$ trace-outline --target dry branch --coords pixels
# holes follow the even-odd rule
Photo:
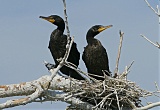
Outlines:
[[[151,6],[147,0],[144,0],[150,9],[151,7],[151,11],[152,9],[153,11],[157,16],[158,14],[159,20],[159,25],[160,23],[160,10],[158,4],[156,8],[157,10],[157,11]],[[149,42],[160,49],[160,45],[157,41],[156,44],[154,43],[146,37],[145,36],[141,34],[141,36],[147,40]]]
[[[158,15],[159,18],[160,16],[160,10],[157,4],[156,10],[157,8],[157,11],[151,6],[147,0],[144,0],[148,6],[150,8],[152,8],[150,9],[154,11],[153,12],[157,15]]]
[[[156,47],[160,49],[160,45],[157,41],[156,44],[154,43],[145,36],[141,34],[140,36],[141,36],[149,42]]]
[[[65,0],[63,0],[64,10],[65,21],[67,32],[67,34],[68,38],[70,37],[70,33],[68,23],[67,17],[68,19],[66,8],[66,4]],[[68,40],[69,40],[69,39],[68,39]]]
[[[26,95],[27,97],[14,100],[10,100],[2,104],[0,104],[0,109],[9,108],[7,107],[12,107],[20,105],[24,105],[28,103],[33,102],[38,98],[43,96],[43,97],[47,94],[43,94],[44,92],[46,93],[46,88],[48,87],[48,83],[50,80],[50,76],[48,76],[46,75],[34,81],[22,83],[23,84],[18,84],[4,85],[0,86],[0,97],[2,98],[16,96],[24,96]],[[70,90],[70,80],[68,79],[66,79],[61,76],[60,76],[57,74],[52,81],[49,88],[47,89],[56,90],[61,90],[66,92]],[[71,83],[73,89],[79,88],[83,87],[83,83],[80,82],[75,80],[76,79],[72,79],[73,81]],[[66,97],[62,97],[64,101],[64,99]],[[52,73],[56,71],[51,71]],[[59,99],[58,97],[57,99]]]
[[[10,100],[9,100],[5,103],[0,104],[0,109],[8,108],[21,105],[25,105],[25,104],[33,102],[34,100],[41,96],[41,95],[43,91],[43,88],[42,90],[41,85],[34,85],[37,86],[35,91],[30,95],[26,96],[28,97],[18,99]]]
[[[135,110],[145,110],[150,109],[155,107],[160,106],[160,102],[155,102],[157,103],[153,103],[145,106],[143,107],[133,109]]]
[[[120,36],[120,42],[118,50],[118,53],[116,63],[116,67],[114,73],[114,77],[116,77],[118,72],[118,68],[119,62],[121,51],[123,38],[124,33],[121,31],[119,32]]]

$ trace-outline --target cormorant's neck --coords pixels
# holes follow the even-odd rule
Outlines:
[[[64,20],[62,23],[61,21],[58,25],[57,23],[57,29],[63,32],[64,32],[65,26]]]
[[[54,30],[51,35],[51,39],[57,40],[61,39],[62,35],[63,37],[63,31],[64,33],[65,25],[64,22],[56,24],[57,25],[57,29]]]
[[[86,37],[87,42],[88,44],[92,44],[94,40],[97,40],[94,38],[96,35],[96,34],[90,31],[88,31]]]

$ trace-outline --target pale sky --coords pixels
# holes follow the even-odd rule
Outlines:
[[[96,36],[97,39],[99,39],[108,52],[110,69],[113,73],[114,72],[118,48],[119,42],[119,30],[122,30],[124,33],[124,37],[120,62],[119,67],[119,72],[123,72],[126,66],[130,64],[133,60],[135,61],[128,76],[128,80],[135,82],[141,87],[147,90],[152,91],[156,90],[154,83],[159,81],[159,50],[144,39],[139,34],[143,34],[147,37],[154,42],[159,40],[158,36],[159,36],[158,18],[150,8],[148,8],[146,3],[142,0],[98,0],[83,0],[79,1],[71,0],[67,0],[67,10],[69,23],[69,27],[71,35],[75,37],[75,42],[77,43],[78,49],[82,56],[83,48],[87,45],[86,40],[86,34],[89,28],[95,24],[108,25],[112,24],[113,27],[103,32]],[[0,71],[1,75],[0,80],[0,85],[17,83],[35,80],[44,75],[50,75],[43,63],[44,59],[45,60],[53,64],[53,60],[48,48],[49,37],[51,33],[56,27],[50,23],[38,18],[41,16],[48,16],[52,14],[56,14],[64,18],[63,9],[63,5],[62,0],[36,0],[32,1],[20,0],[1,0],[0,7],[0,16],[1,14],[0,23]],[[54,110],[62,110],[66,107],[66,103],[52,102],[48,102],[46,103],[34,103],[23,106],[8,109],[8,110],[17,109],[42,109],[46,108],[49,110],[55,108]],[[85,66],[81,58],[79,67],[82,71],[86,71]],[[148,0],[153,7],[155,8],[159,1],[153,0]],[[157,101],[156,97],[151,99],[152,103],[153,102]],[[5,100],[0,99],[0,103],[4,102]]]

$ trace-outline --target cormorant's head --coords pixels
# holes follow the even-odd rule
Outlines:
[[[88,30],[87,34],[88,38],[89,36],[92,37],[96,36],[96,35],[105,30],[111,27],[112,27],[112,25],[104,26],[100,25],[96,25],[92,27]]]
[[[47,17],[42,16],[38,17],[48,21],[57,26],[59,26],[64,25],[64,21],[60,16],[56,15],[52,15]]]

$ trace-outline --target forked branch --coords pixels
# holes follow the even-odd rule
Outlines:
[[[151,6],[147,0],[144,0],[147,4],[149,8],[152,8],[150,9],[154,11],[153,12],[157,15],[158,15],[159,18],[160,16],[160,10],[157,4],[156,10],[157,8],[157,11]]]

